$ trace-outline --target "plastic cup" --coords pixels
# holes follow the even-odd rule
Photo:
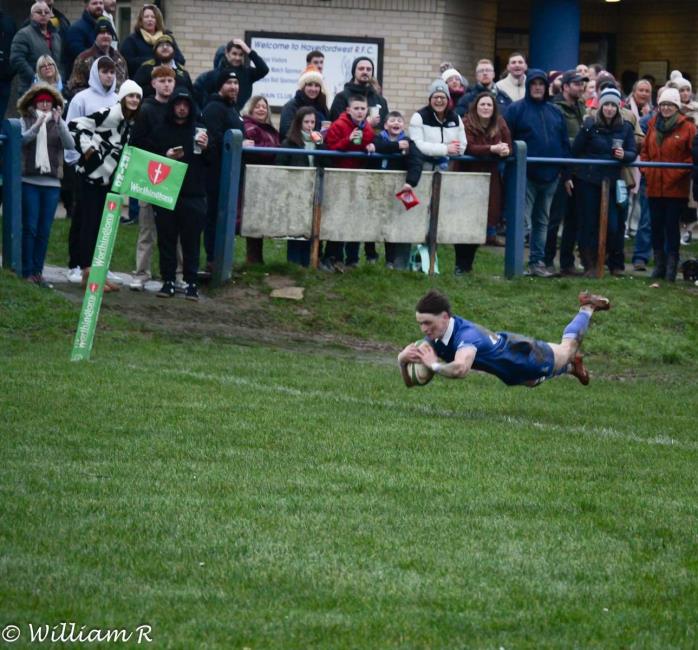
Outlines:
[[[202,133],[207,133],[207,129],[202,127],[196,127],[195,130],[193,149],[193,154],[201,154],[202,152],[201,147],[197,141],[198,136]]]

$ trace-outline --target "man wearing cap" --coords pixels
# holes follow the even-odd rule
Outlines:
[[[220,174],[223,139],[225,132],[230,129],[243,131],[243,122],[236,107],[239,91],[239,82],[236,72],[230,69],[223,68],[219,72],[217,80],[217,93],[210,98],[203,112],[203,123],[207,129],[209,153],[210,171],[207,175],[207,217],[204,232],[204,243],[207,259],[207,270],[212,270],[215,248],[215,240],[218,209],[218,199],[220,187]]]
[[[104,4],[102,0],[84,0],[84,10],[80,19],[73,23],[67,31],[66,40],[63,49],[63,56],[64,68],[67,73],[72,70],[75,58],[82,52],[90,48],[94,44],[96,35],[96,22],[99,17],[103,15]]]
[[[483,92],[490,92],[493,96],[503,116],[506,111],[507,107],[512,103],[512,99],[504,91],[500,90],[494,82],[494,68],[490,59],[481,59],[476,66],[476,85],[466,92],[457,104],[455,110],[458,115],[462,117],[468,112],[469,106],[476,96]]]
[[[228,42],[225,46],[220,57],[216,54],[214,68],[198,76],[194,84],[195,96],[201,107],[205,106],[209,98],[218,93],[217,82],[219,73],[224,70],[231,70],[235,73],[239,82],[239,90],[236,105],[240,111],[252,94],[252,87],[255,82],[263,78],[269,73],[269,69],[263,58],[255,51],[250,48],[242,39],[236,38]],[[246,62],[245,57],[248,57],[250,62]]]
[[[155,42],[153,49],[153,58],[142,63],[134,76],[134,80],[144,88],[144,97],[152,96],[154,92],[152,85],[150,83],[152,70],[158,66],[166,66],[171,68],[175,74],[175,86],[185,89],[193,96],[193,85],[189,74],[182,64],[178,63],[175,58],[175,50],[173,37],[168,34],[162,34]]]
[[[560,274],[573,276],[578,274],[575,264],[574,251],[578,236],[578,227],[574,195],[574,183],[559,183],[551,206],[544,260],[547,269],[554,273],[554,261],[557,250],[557,239],[560,223],[563,222],[563,231],[560,246]],[[588,78],[575,70],[569,70],[562,75],[562,91],[551,99],[551,104],[559,110],[563,117],[571,146],[584,121],[586,110],[582,97]],[[570,169],[571,180],[574,181],[574,169]]]
[[[168,113],[168,103],[175,88],[175,72],[171,67],[165,65],[152,68],[150,85],[155,95],[145,98],[131,134],[130,144],[138,148],[154,151],[155,144],[152,139],[155,132],[165,121]],[[145,284],[151,277],[151,261],[156,241],[156,226],[153,205],[139,200],[138,235],[136,249],[136,266],[133,279],[129,286],[132,290],[141,291],[145,288]]]
[[[97,19],[96,24],[97,33],[95,39],[94,45],[77,56],[73,65],[72,73],[67,83],[67,91],[70,96],[88,88],[90,71],[93,62],[99,57],[107,56],[114,62],[116,77],[116,89],[118,90],[123,82],[128,78],[126,61],[123,57],[112,45],[116,34],[111,23],[107,18],[102,16]]]
[[[330,120],[335,121],[347,110],[349,96],[364,96],[367,100],[369,112],[367,119],[374,129],[382,129],[389,110],[388,104],[384,97],[380,94],[374,85],[374,67],[373,62],[370,58],[361,56],[354,59],[351,69],[352,79],[345,84],[343,90],[336,95],[330,109]]]
[[[514,101],[517,101],[524,98],[525,92],[525,88],[526,72],[528,68],[524,55],[519,52],[514,52],[509,56],[507,68],[508,75],[496,83],[497,88],[502,91]]]
[[[547,75],[540,69],[531,69],[527,73],[525,98],[511,104],[505,115],[513,140],[523,140],[527,145],[527,153],[529,157],[542,157],[567,158],[570,154],[570,145],[567,131],[561,112],[549,102]],[[553,164],[527,166],[526,210],[525,215],[526,230],[530,232],[529,269],[532,276],[547,278],[553,277],[552,273],[546,269],[544,261],[544,252],[547,235],[551,204],[563,169],[560,165]]]

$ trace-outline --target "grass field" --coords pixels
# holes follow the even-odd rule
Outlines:
[[[696,425],[698,364],[697,292],[684,284],[652,290],[645,279],[607,279],[593,286],[612,296],[614,310],[598,315],[584,345],[593,381],[587,389],[565,377],[535,389],[507,388],[492,377],[475,374],[464,381],[436,380],[424,389],[404,389],[393,361],[399,346],[418,337],[412,305],[429,285],[448,291],[457,311],[494,329],[510,329],[556,341],[573,312],[583,280],[502,280],[500,257],[483,251],[475,275],[459,281],[446,273],[436,279],[367,267],[341,277],[293,270],[281,263],[282,251],[274,242],[267,245],[268,267],[237,271],[234,285],[197,305],[156,299],[124,293],[106,299],[91,363],[68,362],[79,306],[76,294],[47,293],[0,273],[0,334],[2,338],[0,472],[0,627],[16,623],[26,639],[28,626],[71,621],[91,629],[151,627],[154,645],[175,648],[689,648],[698,647],[698,429]],[[269,276],[287,276],[307,290],[303,303],[270,301]],[[121,235],[114,268],[127,271],[133,242]],[[209,321],[227,304],[230,332]],[[450,252],[442,251],[444,270],[453,267]],[[244,339],[235,327],[249,324]]]

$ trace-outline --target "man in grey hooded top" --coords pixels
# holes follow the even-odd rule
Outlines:
[[[114,63],[109,57],[103,56],[94,61],[90,69],[88,88],[77,93],[70,102],[65,120],[67,123],[76,118],[89,115],[103,108],[111,106],[119,100],[116,93],[116,68]],[[81,212],[79,204],[81,194],[77,191],[73,193],[75,197],[75,204],[71,212],[72,216],[69,233],[69,268],[68,279],[74,283],[79,283],[83,279],[80,267],[80,246]],[[75,182],[75,176],[74,167],[80,157],[78,152],[74,149],[65,149],[64,157],[67,175]]]

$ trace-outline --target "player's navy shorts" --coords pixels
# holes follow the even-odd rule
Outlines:
[[[545,379],[551,377],[554,373],[554,353],[550,345],[546,342],[507,332],[497,332],[498,336],[502,338],[502,344],[490,355],[477,355],[473,367],[494,374],[508,385],[516,385]]]

